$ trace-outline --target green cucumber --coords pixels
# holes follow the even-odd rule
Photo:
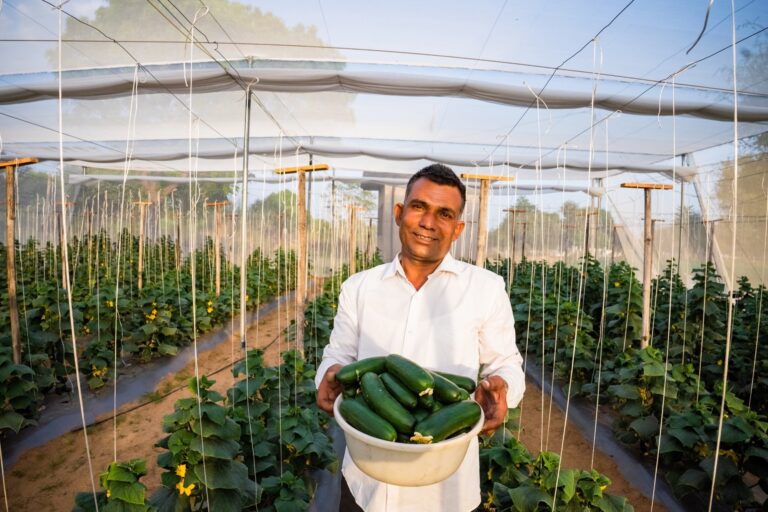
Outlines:
[[[431,395],[433,391],[434,379],[431,373],[416,363],[402,356],[396,354],[392,354],[386,357],[386,369],[403,383],[407,387],[419,396]]]
[[[363,374],[370,372],[381,373],[384,369],[386,357],[382,356],[376,356],[363,359],[347,365],[340,369],[336,375],[336,380],[345,385],[353,384],[359,381]]]
[[[344,398],[352,399],[356,397],[358,393],[358,389],[360,389],[356,386],[345,386],[342,392]]]
[[[424,419],[430,415],[432,411],[419,407],[418,407],[412,411],[412,413],[418,422]]]
[[[435,402],[433,395],[424,395],[418,397],[418,403],[419,407],[429,411],[433,410]]]
[[[363,396],[369,407],[379,415],[395,427],[397,431],[407,434],[411,434],[415,423],[415,419],[412,414],[399,403],[387,390],[382,382],[381,378],[375,373],[370,372],[365,374],[361,377],[361,388]]]
[[[416,424],[411,441],[418,443],[426,444],[439,442],[460,431],[477,423],[481,416],[481,409],[479,404],[474,401],[468,400],[447,405]]]
[[[386,372],[380,375],[381,380],[387,389],[401,404],[410,409],[413,409],[418,404],[418,397],[405,386],[395,377]]]
[[[474,392],[476,388],[476,384],[474,380],[468,377],[463,376],[449,373],[445,372],[433,372],[446,378],[461,388],[466,390],[469,394],[470,393]]]
[[[339,406],[339,410],[342,416],[351,426],[360,431],[373,437],[389,441],[395,441],[397,437],[397,432],[393,426],[370,409],[362,399],[343,399]]]
[[[469,398],[469,393],[464,389],[460,387],[447,378],[435,372],[432,373],[434,380],[434,397],[441,402],[446,403],[452,403],[461,401]]]

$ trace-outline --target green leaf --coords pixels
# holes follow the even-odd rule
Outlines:
[[[166,326],[161,329],[161,333],[166,336],[174,336],[178,333],[178,328],[169,326]]]
[[[509,494],[513,502],[516,511],[521,512],[536,512],[539,508],[539,504],[542,503],[552,509],[552,497],[536,487],[524,485],[509,490]]]
[[[109,467],[106,477],[106,481],[123,482],[132,483],[137,481],[137,477],[130,471],[128,469],[124,468],[122,464],[112,463]]]
[[[643,372],[644,376],[649,377],[661,377],[665,375],[665,368],[663,363],[653,361],[653,362],[643,364]]]
[[[621,384],[619,385],[613,385],[609,386],[607,392],[612,395],[621,398],[632,400],[640,400],[640,395],[637,386],[629,384]]]
[[[558,485],[563,488],[560,498],[564,503],[569,503],[573,498],[576,492],[576,477],[577,470],[569,469],[561,471],[559,480],[558,481]]]
[[[695,445],[701,438],[701,436],[695,432],[682,428],[669,428],[667,431],[668,435],[678,440],[685,447],[689,448]]]
[[[10,429],[17,433],[18,433],[24,424],[25,418],[20,414],[14,411],[4,411],[0,416],[0,432],[4,429]]]
[[[194,475],[210,489],[239,489],[248,486],[253,486],[253,482],[248,479],[248,471],[245,465],[237,461],[232,460],[208,459],[205,463],[205,468],[202,463],[195,465],[193,469]]]
[[[223,489],[209,490],[208,496],[211,511],[220,512],[240,512],[243,508],[242,499],[239,490]]]
[[[222,459],[233,459],[238,453],[240,447],[237,441],[220,439],[214,437],[210,437],[204,440],[200,437],[195,437],[189,445],[190,449],[196,451],[206,457],[210,457]]]
[[[687,487],[697,491],[709,486],[709,477],[704,471],[694,468],[690,468],[682,474],[675,484],[678,487]],[[691,492],[690,490],[685,492]]]
[[[112,499],[118,499],[128,503],[140,505],[144,504],[145,500],[145,493],[146,489],[144,485],[138,482],[130,483],[117,481],[110,484],[109,487]]]
[[[163,355],[168,355],[172,356],[178,354],[178,348],[177,346],[165,343],[158,343],[158,352]]]
[[[605,494],[595,501],[593,501],[593,505],[603,512],[634,512],[634,508],[629,504],[626,498],[612,495]]]
[[[643,438],[651,438],[658,434],[659,430],[659,420],[653,416],[644,416],[646,417],[639,418],[630,423],[629,427],[634,430]]]

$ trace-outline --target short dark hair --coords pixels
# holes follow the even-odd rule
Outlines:
[[[455,187],[459,190],[461,198],[461,203],[460,214],[463,210],[466,202],[466,188],[460,179],[451,168],[443,164],[435,163],[423,168],[411,176],[407,184],[405,194],[406,199],[409,195],[413,185],[419,178],[425,178],[437,184]]]

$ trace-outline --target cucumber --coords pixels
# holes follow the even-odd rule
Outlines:
[[[392,354],[386,357],[386,369],[403,383],[407,387],[419,396],[430,395],[433,393],[434,379],[431,373],[416,363],[402,356],[396,354]]]
[[[468,400],[447,405],[416,424],[411,441],[424,444],[435,443],[441,441],[465,428],[470,427],[476,423],[480,419],[481,413],[480,405],[474,401]]]
[[[402,433],[410,435],[413,431],[413,427],[415,423],[415,419],[412,414],[401,405],[387,390],[382,382],[381,378],[375,373],[370,372],[365,374],[361,377],[361,388],[363,396],[369,407],[379,415],[395,427],[396,430]]]
[[[446,378],[461,388],[466,390],[469,394],[470,393],[474,392],[476,388],[476,384],[474,380],[468,377],[463,376],[449,373],[445,372],[433,372]]]
[[[419,407],[418,407],[412,411],[412,413],[418,422],[424,419],[430,415],[432,411]]]
[[[336,380],[345,385],[353,384],[359,381],[362,375],[369,372],[380,373],[384,370],[385,360],[385,356],[379,356],[362,359],[347,365],[340,369],[336,375]]]
[[[433,395],[424,395],[418,397],[418,406],[428,411],[432,412],[435,402]]]
[[[435,372],[432,373],[434,380],[434,397],[441,402],[448,403],[458,402],[469,398],[469,393],[464,389],[460,387],[450,380]]]
[[[379,376],[387,389],[403,406],[411,409],[417,406],[418,400],[417,396],[392,375],[386,372]]]
[[[373,437],[389,441],[395,441],[397,437],[397,432],[393,426],[370,409],[362,399],[343,399],[339,406],[339,410],[343,418],[352,426],[358,430]]]
[[[356,386],[345,386],[342,392],[344,398],[352,399],[356,397],[358,393],[358,389],[360,389]]]

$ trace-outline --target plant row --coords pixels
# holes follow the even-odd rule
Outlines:
[[[67,291],[64,287],[57,251],[49,245],[40,250],[33,239],[17,249],[17,282],[22,352],[21,365],[12,361],[8,301],[0,302],[0,423],[0,432],[6,429],[18,430],[34,422],[40,402],[46,393],[71,391],[74,368],[72,325],[77,342],[79,367],[91,389],[98,389],[115,376],[115,362],[145,363],[158,357],[174,355],[196,336],[224,323],[240,310],[239,267],[229,263],[222,265],[219,295],[209,278],[213,273],[210,264],[214,248],[209,240],[200,250],[177,260],[173,241],[166,239],[147,243],[144,248],[147,265],[142,275],[142,287],[138,285],[138,239],[124,234],[123,241],[112,241],[101,234],[72,242],[69,247],[71,275],[69,282],[72,301],[71,316]],[[248,257],[246,308],[253,308],[295,287],[296,263],[294,254],[279,251],[271,258],[256,251]],[[6,248],[0,245],[0,265],[5,266]],[[7,283],[3,272],[0,289],[7,290]]]
[[[515,313],[519,347],[532,359],[561,377],[568,392],[612,407],[616,438],[655,465],[657,455],[663,474],[679,498],[695,507],[706,506],[713,478],[723,381],[729,296],[711,264],[695,270],[688,288],[669,262],[664,273],[653,281],[652,337],[649,347],[641,349],[642,321],[642,287],[631,267],[623,261],[604,268],[590,256],[579,267],[524,261],[516,266],[511,277],[509,261],[488,265],[510,280],[510,295]],[[768,301],[761,300],[767,291],[763,286],[755,288],[743,277],[733,296],[730,367],[724,405],[724,418],[718,455],[715,493],[716,505],[726,511],[760,506],[754,486],[768,490],[768,420],[765,416],[768,396],[768,350],[760,333],[768,314]]]

